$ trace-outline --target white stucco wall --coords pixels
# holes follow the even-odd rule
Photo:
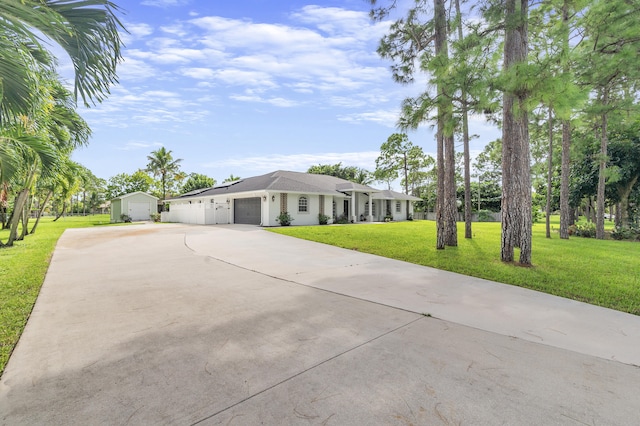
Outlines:
[[[145,212],[144,217],[134,217],[133,220],[149,220],[151,219],[150,215],[157,212],[157,205],[158,199],[146,193],[130,193],[111,201],[112,206],[116,205],[111,212],[111,222],[121,222],[120,214],[124,214],[131,215],[131,204],[137,204],[136,208],[143,204]]]
[[[262,226],[281,226],[276,220],[280,213],[280,192],[257,191],[249,193],[222,195],[191,199],[191,204],[187,201],[176,201],[170,203],[170,212],[162,212],[162,221],[193,224],[206,225],[225,223],[234,223],[234,199],[259,197],[261,201],[261,210]],[[318,215],[320,211],[320,194],[287,193],[286,209],[293,218],[292,226],[318,225]],[[348,200],[350,205],[353,200],[351,196],[338,197],[329,195],[324,195],[324,214],[330,217],[329,223],[333,223],[333,202],[336,202],[336,216],[340,217],[345,213],[350,221],[352,212],[344,212],[344,199]],[[383,221],[386,210],[386,200],[374,199],[375,209],[374,221]],[[400,212],[395,212],[396,200],[391,200],[391,212],[394,220],[400,221],[406,219],[406,201],[401,201]],[[355,210],[359,222],[359,214],[365,214],[365,203],[369,201],[369,197],[359,192],[356,196],[357,205]],[[298,212],[299,196],[306,196],[308,201],[308,208],[306,213]]]

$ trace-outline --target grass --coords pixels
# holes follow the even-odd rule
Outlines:
[[[55,245],[65,229],[103,225],[109,224],[109,215],[93,215],[89,216],[66,217],[54,222],[52,217],[46,217],[41,219],[35,234],[26,237],[24,241],[17,241],[14,246],[0,249],[0,325],[0,377],[3,372],[7,362],[25,326],[44,280]],[[0,240],[6,241],[8,236],[8,230],[1,230],[0,235]]]
[[[545,224],[534,224],[532,253],[533,267],[527,268],[500,261],[500,223],[472,223],[473,239],[464,239],[464,223],[458,223],[458,246],[436,251],[436,236],[435,221],[421,221],[375,224],[272,228],[274,232],[413,263],[527,288],[633,314],[640,315],[640,243],[572,237],[568,240],[561,240],[558,235],[558,219],[553,217],[555,230],[551,239],[545,238]]]

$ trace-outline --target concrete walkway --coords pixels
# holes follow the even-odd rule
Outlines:
[[[40,295],[24,333],[0,381],[0,425],[53,424],[239,424],[636,424],[640,399],[640,317],[630,315],[513,287],[269,233],[256,227],[242,226],[143,225],[69,230],[60,239]]]

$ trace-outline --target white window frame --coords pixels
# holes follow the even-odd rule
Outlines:
[[[401,213],[401,201],[396,201],[396,210],[395,208],[396,213]]]
[[[298,202],[298,213],[309,213],[309,201],[308,197],[303,195],[299,197]]]

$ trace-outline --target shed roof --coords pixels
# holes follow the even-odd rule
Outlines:
[[[145,192],[139,191],[121,195],[117,197],[115,197],[111,200],[117,200],[127,198],[138,194],[142,194],[151,198],[156,199],[154,200],[159,200],[158,198],[152,195]]]

